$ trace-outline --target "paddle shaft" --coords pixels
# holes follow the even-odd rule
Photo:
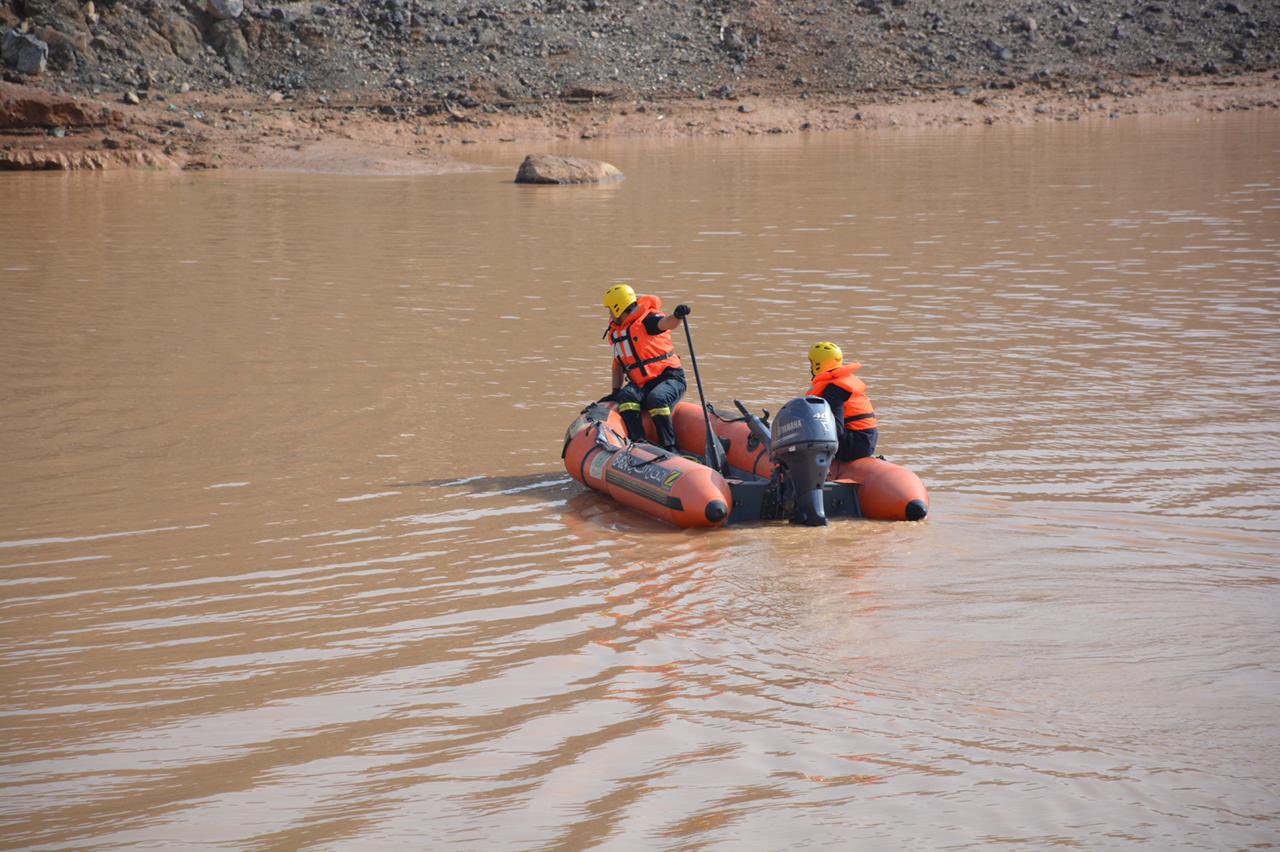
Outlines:
[[[723,474],[725,466],[721,447],[712,430],[709,411],[706,404],[688,322],[686,316],[681,318],[685,333],[691,362],[703,411],[706,430],[706,443],[705,448],[708,466]]]

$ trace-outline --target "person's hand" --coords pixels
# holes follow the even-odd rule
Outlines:
[[[686,304],[678,304],[673,312],[674,316],[679,319],[682,319],[691,313],[691,308]]]
[[[601,404],[609,402],[617,402],[617,389],[604,396],[597,401],[597,404]]]

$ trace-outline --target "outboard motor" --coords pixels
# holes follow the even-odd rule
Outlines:
[[[828,403],[822,398],[809,396],[790,400],[781,409],[772,422],[770,456],[775,463],[785,469],[786,476],[794,492],[795,510],[791,522],[809,526],[827,525],[824,508],[823,487],[838,446],[836,426]]]

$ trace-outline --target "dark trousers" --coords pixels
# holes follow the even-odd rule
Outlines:
[[[682,370],[668,370],[642,387],[634,384],[624,385],[616,394],[619,410],[627,429],[628,437],[633,441],[646,441],[641,411],[648,413],[653,421],[657,435],[657,443],[664,448],[673,451],[677,449],[672,413],[675,407],[685,393],[687,387]]]
[[[878,430],[874,428],[866,430],[853,430],[845,428],[841,430],[836,457],[838,461],[850,461],[871,456],[874,454],[878,437]]]

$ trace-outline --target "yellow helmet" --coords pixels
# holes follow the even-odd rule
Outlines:
[[[618,284],[608,289],[604,294],[603,305],[608,308],[615,319],[620,318],[625,311],[637,300],[636,294],[633,288],[625,284]]]
[[[815,376],[819,373],[840,366],[843,360],[843,354],[840,348],[833,343],[824,341],[816,344],[809,350],[808,357],[811,367],[811,376]]]

